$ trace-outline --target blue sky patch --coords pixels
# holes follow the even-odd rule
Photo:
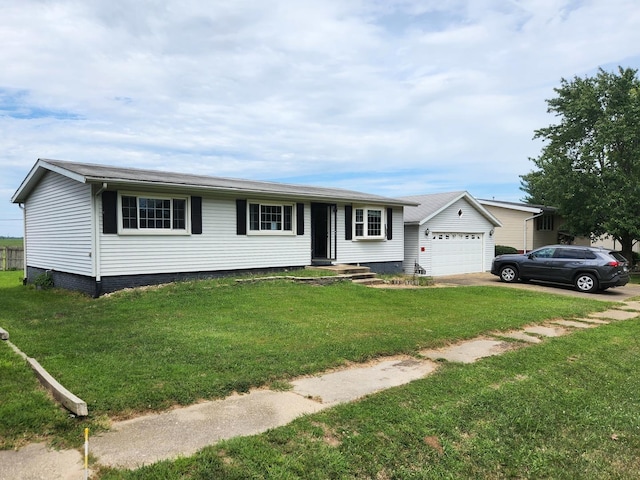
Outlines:
[[[30,96],[28,90],[15,90],[0,88],[0,117],[8,117],[16,119],[30,119],[51,118],[61,120],[77,120],[83,118],[75,113],[59,109],[51,108],[51,109],[41,105],[36,105],[30,102]]]

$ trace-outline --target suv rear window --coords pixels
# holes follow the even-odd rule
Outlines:
[[[617,252],[609,252],[611,256],[613,256],[617,261],[622,262],[627,262],[627,259],[619,253]]]

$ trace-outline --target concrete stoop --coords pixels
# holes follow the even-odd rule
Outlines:
[[[300,416],[314,413],[341,403],[351,402],[376,392],[426,377],[437,371],[439,361],[472,363],[482,358],[498,355],[511,350],[542,342],[547,337],[557,337],[581,329],[594,328],[612,321],[620,321],[640,316],[640,302],[631,302],[620,309],[613,309],[576,320],[550,320],[545,323],[507,332],[494,332],[482,337],[441,348],[420,351],[418,357],[397,357],[382,359],[368,364],[301,378],[291,381],[291,391],[281,392],[258,389],[243,395],[233,395],[225,399],[204,402],[186,407],[112,423],[111,430],[90,439],[90,452],[100,465],[133,469],[162,460],[191,455],[203,448],[224,439],[260,433],[286,424]],[[55,478],[76,478],[83,467],[77,451],[67,452],[54,451],[43,447],[27,446],[18,451],[0,451],[0,480],[23,478],[39,478],[28,474],[37,466],[58,463],[51,471],[56,471]]]
[[[366,277],[354,278],[352,276],[352,283],[360,284],[361,285],[376,285],[385,283],[384,280],[380,279],[381,278],[376,278],[375,273],[373,273]]]
[[[350,278],[353,283],[364,285],[372,285],[384,283],[382,279],[377,278],[376,273],[372,272],[369,267],[360,266],[345,264],[338,264],[334,265],[320,266],[306,267],[312,269],[329,271],[334,272],[338,275],[346,278]]]

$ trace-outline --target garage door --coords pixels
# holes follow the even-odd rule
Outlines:
[[[439,276],[466,273],[481,272],[484,270],[483,261],[483,234],[475,233],[454,233],[438,232],[431,235],[432,258],[432,276]]]

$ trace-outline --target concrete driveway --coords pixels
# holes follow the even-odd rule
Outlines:
[[[545,283],[532,281],[526,284],[518,282],[509,284],[500,281],[498,277],[486,272],[484,273],[476,273],[435,277],[434,280],[438,286],[492,286],[508,288],[515,288],[542,292],[556,294],[573,296],[605,301],[618,302],[622,302],[634,297],[640,296],[640,285],[636,284],[628,284],[623,287],[611,288],[605,291],[592,294],[579,292],[572,286]]]

